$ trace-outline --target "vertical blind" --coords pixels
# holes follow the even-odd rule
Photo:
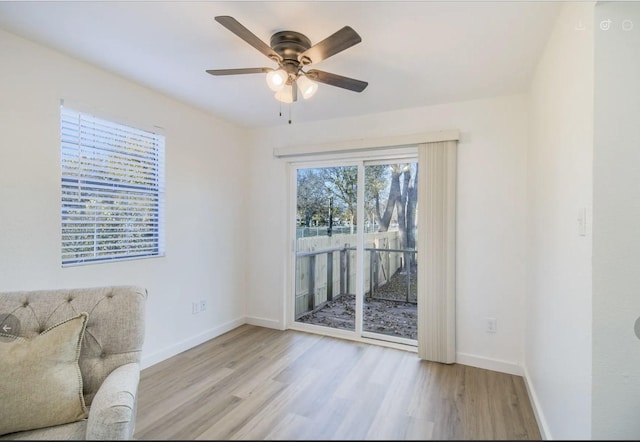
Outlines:
[[[164,136],[116,123],[61,106],[61,176],[62,266],[66,265],[147,257],[164,256]]]
[[[418,355],[421,359],[445,363],[454,363],[456,359],[456,314],[455,310],[456,298],[456,195],[457,173],[457,140],[420,144],[418,149],[421,184],[418,205],[420,207],[418,224],[423,234],[419,234],[418,241],[422,265],[418,272]]]

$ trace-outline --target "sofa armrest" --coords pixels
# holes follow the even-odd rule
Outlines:
[[[130,363],[118,367],[109,374],[98,390],[94,397],[88,415],[86,440],[132,440],[135,427],[137,400],[137,392],[140,376],[140,365],[136,363]]]

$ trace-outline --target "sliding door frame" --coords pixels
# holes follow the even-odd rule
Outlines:
[[[314,156],[309,156],[288,162],[287,167],[288,184],[287,225],[288,236],[290,243],[287,256],[287,285],[285,301],[285,328],[335,337],[417,352],[417,345],[408,339],[396,338],[375,333],[363,331],[364,255],[364,228],[361,224],[364,219],[364,206],[365,188],[364,167],[369,163],[404,160],[418,161],[418,145],[397,148],[369,151],[325,154]],[[338,167],[353,166],[358,166],[357,195],[357,219],[360,220],[356,232],[356,287],[355,306],[357,313],[354,331],[296,322],[294,308],[295,303],[296,283],[296,220],[294,214],[296,209],[297,201],[297,170],[307,168]],[[418,260],[418,272],[422,271]]]
[[[455,202],[457,167],[456,152],[461,133],[457,130],[433,131],[377,138],[362,138],[319,145],[295,146],[287,146],[272,149],[274,157],[287,161],[287,180],[289,196],[286,210],[289,215],[296,205],[295,196],[291,190],[296,188],[292,185],[292,164],[318,159],[362,159],[376,159],[378,154],[389,153],[393,158],[408,146],[419,147],[419,167],[432,167],[436,164],[431,159],[447,163],[447,172],[443,170],[444,176],[445,194],[433,195],[445,202],[447,216],[433,221],[447,224],[449,230],[444,230],[449,245],[444,256],[424,247],[427,243],[424,235],[428,234],[427,230],[435,225],[428,226],[426,216],[419,216],[418,229],[421,233],[418,248],[423,255],[427,253],[431,259],[439,260],[447,264],[439,267],[446,269],[446,275],[437,281],[440,286],[437,293],[427,293],[426,284],[418,282],[418,299],[430,301],[428,307],[424,302],[418,313],[418,356],[424,359],[447,363],[455,362],[456,357],[455,342]],[[291,296],[294,296],[295,286],[291,270],[293,266],[292,259],[295,243],[295,217],[288,222],[288,239],[293,238],[287,254],[286,277],[287,281],[284,296],[283,322],[286,328],[315,332],[316,330],[306,330],[293,320]],[[353,332],[344,333],[340,330],[334,330],[331,334],[339,337],[412,351],[416,352],[416,347],[358,336]],[[447,143],[452,147],[451,154],[431,156],[435,152],[433,143]],[[418,270],[421,281],[426,278],[427,263],[425,259],[418,259]],[[425,340],[426,327],[437,332]],[[434,203],[425,195],[419,197],[420,201]],[[420,193],[425,194],[424,179],[422,181]],[[426,317],[419,312],[436,307],[433,311],[427,311]],[[431,319],[437,319],[433,323],[424,324]],[[430,210],[421,202],[424,210]],[[441,313],[447,318],[440,318]]]

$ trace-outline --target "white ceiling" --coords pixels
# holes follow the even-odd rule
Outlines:
[[[348,24],[362,37],[362,42],[311,67],[368,82],[369,86],[361,93],[321,84],[316,95],[309,100],[299,99],[291,108],[295,121],[303,122],[382,112],[405,108],[521,92],[527,88],[535,65],[556,19],[561,2],[537,1],[466,2],[396,1],[257,1],[207,2],[170,1],[102,2],[98,1],[26,2],[0,1],[0,28],[64,52],[231,121],[247,126],[281,125],[284,119],[277,116],[281,107],[267,87],[263,74],[214,77],[206,73],[206,69],[274,67],[273,62],[214,20],[216,15],[231,15],[268,45],[271,34],[284,29],[302,32],[315,44]],[[283,114],[288,114],[288,106],[282,105]]]

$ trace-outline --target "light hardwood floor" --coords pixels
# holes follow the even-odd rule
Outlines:
[[[142,371],[135,439],[173,440],[264,440],[332,440],[525,439],[541,439],[523,380],[519,377],[457,364],[448,365],[421,361],[415,353],[293,331],[281,331],[248,325],[243,326]]]

